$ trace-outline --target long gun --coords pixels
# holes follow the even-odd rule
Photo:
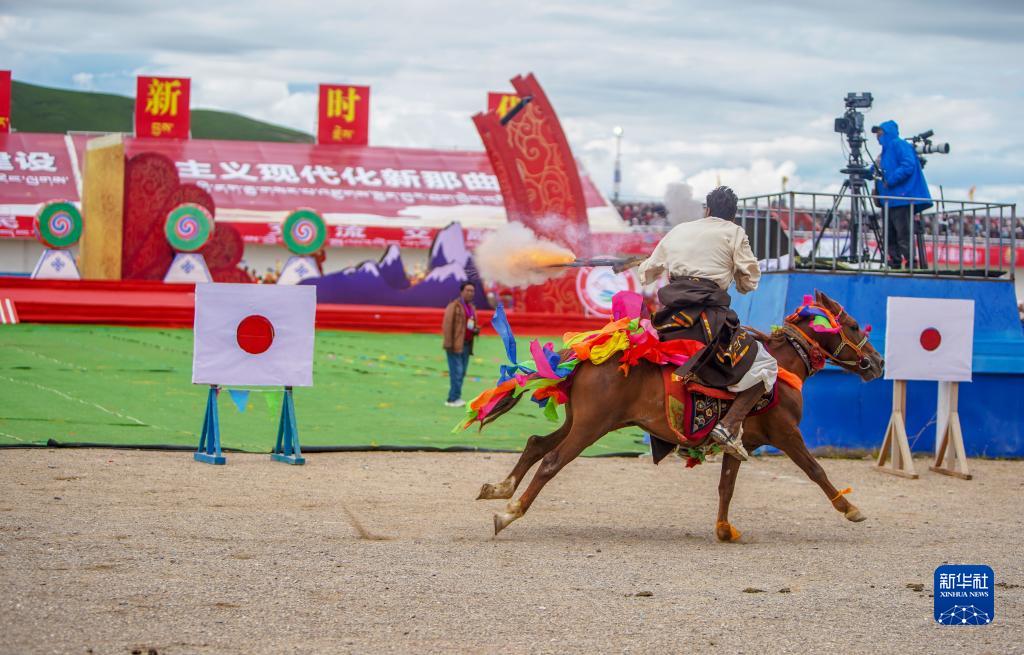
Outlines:
[[[593,258],[577,259],[571,262],[547,265],[545,268],[571,268],[594,267],[608,266],[613,268],[616,273],[622,272],[638,265],[648,258],[645,256],[634,256],[630,257],[619,258],[609,257],[597,257]]]

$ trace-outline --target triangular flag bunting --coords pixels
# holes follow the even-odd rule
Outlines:
[[[283,401],[283,392],[279,391],[268,391],[263,393],[267,408],[272,416],[279,412]]]
[[[240,412],[244,412],[247,406],[250,392],[249,390],[239,389],[228,389],[229,393],[232,400],[235,404]]]

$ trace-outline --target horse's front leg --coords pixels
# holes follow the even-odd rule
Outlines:
[[[594,443],[609,431],[609,427],[597,421],[590,421],[575,419],[570,428],[569,432],[558,446],[544,456],[539,467],[527,488],[517,500],[509,502],[505,511],[494,515],[494,531],[496,535],[512,522],[523,516],[530,507],[543,487],[566,465],[580,455],[583,450]]]
[[[823,468],[808,450],[801,434],[797,428],[774,444],[790,457],[822,490],[829,499],[833,507],[851,521],[858,522],[865,520],[866,516],[854,505],[845,498],[845,491],[841,492],[835,488],[829,480]]]
[[[727,542],[737,541],[742,534],[728,522],[728,512],[741,462],[733,456],[723,456],[722,467],[719,485],[719,500],[718,515],[715,528],[716,536],[720,541]]]

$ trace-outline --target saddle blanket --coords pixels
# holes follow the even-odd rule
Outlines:
[[[680,439],[691,444],[698,444],[704,440],[721,418],[725,416],[736,394],[724,390],[708,387],[687,381],[674,373],[673,367],[665,365],[662,369],[665,393],[665,405],[667,422]],[[766,393],[749,414],[751,416],[763,413],[774,407],[778,403],[777,383],[770,392]]]

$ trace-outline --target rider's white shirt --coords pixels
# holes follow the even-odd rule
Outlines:
[[[640,265],[638,272],[644,285],[652,283],[666,270],[671,276],[692,276],[710,279],[726,290],[734,280],[739,293],[746,293],[757,288],[760,277],[760,272],[756,258],[751,250],[747,236],[741,227],[730,221],[714,217],[707,217],[677,225],[663,237],[649,258]]]
[[[650,257],[641,264],[638,272],[644,285],[652,283],[665,271],[674,276],[692,276],[710,279],[726,290],[734,280],[740,293],[746,293],[756,289],[760,278],[758,263],[750,247],[747,236],[741,227],[729,221],[715,217],[707,217],[679,224],[663,237]],[[734,385],[727,388],[732,392],[741,392],[762,382],[767,391],[776,383],[778,366],[776,361],[759,342],[758,351],[751,369]]]

